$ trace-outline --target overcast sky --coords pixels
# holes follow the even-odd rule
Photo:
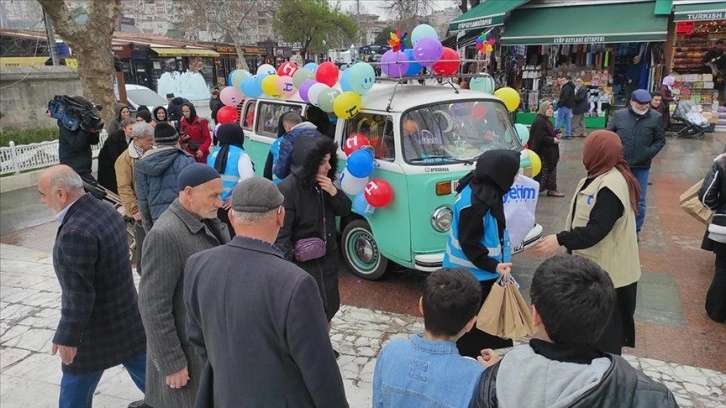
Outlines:
[[[370,0],[360,0],[361,10],[365,9],[368,13],[377,14],[383,17],[385,13],[381,7],[386,3],[386,1]],[[456,4],[454,0],[434,0],[434,9],[437,10],[455,6]],[[343,10],[346,10],[350,7],[354,7],[356,3],[356,0],[340,0]],[[328,0],[330,4],[335,4],[338,0]]]

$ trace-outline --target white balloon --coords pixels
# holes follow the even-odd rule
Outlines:
[[[308,99],[311,104],[317,107],[319,106],[318,99],[319,95],[325,90],[331,88],[325,84],[320,83],[316,83],[309,88],[308,93]]]
[[[340,185],[342,190],[347,194],[351,195],[355,195],[363,191],[369,180],[369,177],[359,178],[352,176],[346,167],[341,174],[340,179]]]
[[[257,75],[264,74],[262,73],[270,75],[276,74],[276,70],[275,69],[272,65],[268,64],[264,64],[259,67],[257,71]]]

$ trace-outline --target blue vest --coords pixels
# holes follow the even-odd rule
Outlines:
[[[270,152],[273,158],[272,162],[273,164],[273,169],[279,158],[280,145],[282,141],[282,137],[278,137],[270,146]],[[283,180],[277,177],[273,170],[272,175],[272,181],[278,184]]]
[[[240,180],[240,176],[238,167],[238,163],[241,156],[246,154],[245,150],[237,146],[230,145],[228,151],[228,155],[225,169],[221,176],[223,187],[223,193],[220,195],[223,202],[232,195],[232,192]],[[215,146],[207,157],[207,165],[214,167],[217,156],[220,150],[220,146]]]
[[[449,268],[466,268],[480,281],[484,281],[498,278],[499,274],[494,271],[488,271],[478,268],[468,260],[461,247],[458,238],[459,234],[458,229],[460,215],[461,211],[471,206],[471,196],[472,192],[470,186],[466,186],[457,197],[454,204],[453,217],[450,234],[448,240],[443,262],[443,266]],[[498,222],[489,210],[482,221],[483,225],[484,233],[479,242],[483,246],[487,248],[489,257],[494,259],[500,263],[508,263],[511,259],[511,251],[508,231],[505,228],[503,242],[500,242],[498,228]]]

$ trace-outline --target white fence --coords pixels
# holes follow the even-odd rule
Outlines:
[[[54,165],[59,164],[59,153],[58,155],[59,144],[58,140],[39,143],[34,143],[26,145],[16,145],[12,140],[9,147],[0,147],[0,175],[13,174],[18,174],[23,171],[45,168]],[[92,145],[92,157],[97,157],[98,153],[107,137],[107,133],[104,129],[100,135],[100,142],[96,145]]]

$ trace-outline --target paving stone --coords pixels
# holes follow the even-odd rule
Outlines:
[[[32,353],[28,350],[24,350],[16,348],[7,347],[3,347],[0,353],[0,369],[3,369],[25,358]]]

